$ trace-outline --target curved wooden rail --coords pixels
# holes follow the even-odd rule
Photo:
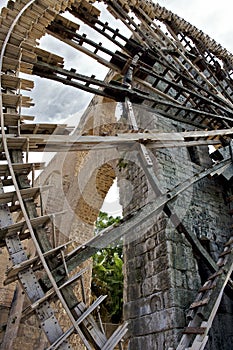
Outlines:
[[[3,30],[0,59],[0,84],[2,91],[0,98],[0,112],[3,152],[8,168],[1,167],[1,171],[9,176],[15,191],[9,194],[4,194],[4,183],[1,183],[0,203],[8,218],[0,235],[1,244],[7,246],[13,265],[8,273],[6,284],[18,279],[24,287],[31,303],[27,316],[35,311],[50,344],[48,349],[71,349],[68,339],[72,333],[78,333],[87,349],[94,349],[112,350],[120,343],[127,330],[125,325],[121,326],[108,340],[91,315],[105,297],[100,297],[89,308],[73,294],[73,286],[80,279],[82,272],[71,278],[65,274],[79,265],[82,258],[76,258],[77,252],[83,251],[85,261],[95,250],[92,245],[85,256],[85,245],[71,252],[65,256],[60,253],[64,246],[52,247],[44,233],[44,223],[52,219],[48,216],[37,216],[34,198],[40,192],[40,188],[30,188],[25,174],[38,166],[23,162],[22,152],[43,149],[47,143],[51,150],[64,150],[62,143],[68,144],[71,140],[66,134],[65,126],[60,128],[59,135],[49,139],[27,133],[27,126],[21,127],[21,106],[31,107],[31,100],[17,92],[19,85],[26,90],[33,88],[31,81],[18,77],[20,71],[56,81],[123,103],[128,121],[135,133],[139,132],[136,119],[132,111],[132,102],[137,103],[148,109],[173,120],[184,122],[192,128],[207,129],[206,134],[202,131],[191,132],[188,136],[177,134],[177,140],[166,145],[179,147],[185,145],[185,138],[193,139],[193,144],[208,144],[208,137],[214,139],[212,143],[222,144],[218,137],[226,138],[232,135],[233,119],[233,96],[232,89],[233,57],[229,52],[196,28],[176,15],[151,1],[136,0],[128,1],[120,0],[116,1],[106,0],[107,8],[110,14],[121,20],[135,38],[128,38],[119,30],[100,20],[99,10],[87,1],[65,0],[54,1],[48,0],[31,0],[27,2],[21,0],[10,4],[10,8],[2,10],[0,24]],[[63,58],[36,47],[36,40],[46,33],[53,36],[62,42],[82,52],[116,73],[121,77],[120,81],[99,80],[92,76],[80,75],[75,69],[65,70]],[[140,134],[133,141],[139,143],[138,150],[142,166],[156,194],[162,198],[163,210],[187,237],[192,244],[204,255],[203,250],[180,222],[178,216],[170,211],[169,202],[171,198],[170,193],[162,194],[158,186],[156,176],[150,168],[151,162],[144,144],[158,142],[155,135],[148,136]],[[109,39],[115,44],[116,52],[78,33],[79,25],[61,16],[65,10],[84,22],[99,34],[103,40]],[[51,296],[59,299],[72,326],[64,332],[60,326],[49,303]],[[23,251],[21,241],[25,237],[31,237],[36,251],[36,258],[28,259]],[[103,143],[114,148],[117,143],[133,142],[130,134],[127,141],[122,134],[117,138],[104,139]],[[13,223],[10,214],[9,201],[12,209],[16,208],[22,211],[24,223]],[[79,140],[84,149],[89,149],[91,142],[102,142],[87,137]],[[50,134],[58,126],[35,125],[32,132],[45,128]],[[39,282],[33,269],[37,263],[37,268],[44,271],[44,276]],[[220,281],[221,295],[230,278],[229,272],[224,281]],[[208,263],[216,272],[217,268],[211,257],[206,256]],[[122,228],[106,230],[116,234],[124,229],[124,222]],[[168,34],[162,30],[155,19],[167,27]],[[186,346],[191,340],[185,335],[181,342]],[[211,167],[203,176],[197,175],[194,181],[213,172]],[[185,182],[179,185],[183,191],[187,186]],[[128,230],[135,224],[132,218],[132,226],[129,219]],[[79,144],[72,141],[74,150]],[[209,330],[201,331],[205,332],[205,342]],[[172,198],[178,195],[175,188]],[[221,297],[216,296],[216,306]],[[130,12],[133,12],[137,19],[132,18]],[[203,139],[195,142],[196,136]],[[215,314],[215,310],[211,314],[211,321]],[[103,58],[102,54],[108,55],[108,59]],[[102,240],[98,236],[94,242]],[[229,261],[229,271],[233,271]],[[60,277],[55,274],[59,269]],[[47,260],[52,255],[52,261]],[[222,168],[221,164],[215,168]]]

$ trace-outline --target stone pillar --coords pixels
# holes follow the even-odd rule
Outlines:
[[[131,237],[126,237],[125,248],[125,260],[124,317],[129,323],[129,350],[166,350],[177,345],[182,334],[182,330],[186,324],[186,315],[189,305],[193,302],[199,288],[209,272],[203,263],[194,254],[192,247],[183,234],[178,233],[164,213],[160,212],[154,218],[154,224],[144,224],[145,230],[141,232],[132,232]],[[229,209],[225,199],[225,184],[218,179],[203,179],[182,194],[172,202],[171,206],[181,219],[186,228],[195,234],[215,260],[223,248],[224,243],[230,235],[230,227],[232,220],[229,214]],[[202,170],[211,163],[207,147],[200,149],[163,149],[159,151],[150,151],[156,175],[160,183],[162,193]],[[153,200],[155,196],[135,156],[132,153],[125,155],[125,159],[131,159],[131,161],[123,160],[127,165],[122,169],[120,177],[127,180],[128,187],[120,189],[121,200],[124,210],[124,216]],[[232,304],[229,300],[224,300],[215,321],[206,349],[217,350],[221,349],[228,350],[231,346],[232,336],[230,330],[233,318],[231,310]],[[146,113],[136,113],[140,127],[144,130],[150,123],[150,128],[165,131],[180,131],[186,129],[186,125],[177,124],[158,116]],[[189,155],[196,150],[195,158]],[[228,337],[224,337],[224,327]]]

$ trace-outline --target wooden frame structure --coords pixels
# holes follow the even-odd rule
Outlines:
[[[26,314],[36,313],[50,344],[49,349],[71,349],[68,338],[75,332],[80,336],[87,349],[111,350],[117,346],[121,347],[121,341],[127,330],[127,324],[120,326],[108,340],[91,315],[105,297],[101,297],[88,307],[73,294],[73,286],[80,280],[82,272],[71,278],[66,275],[93,254],[97,248],[103,247],[125,235],[145,220],[149,220],[158,209],[162,209],[171,220],[178,231],[184,234],[198,254],[213,272],[199,292],[196,299],[190,307],[189,317],[190,321],[176,350],[189,349],[203,349],[208,339],[208,334],[226,285],[232,290],[233,286],[231,276],[233,270],[232,237],[228,241],[216,264],[195,236],[182,223],[178,216],[170,207],[170,202],[194,183],[209,175],[223,173],[232,164],[231,139],[233,132],[233,91],[232,86],[233,56],[218,44],[196,28],[164,8],[150,1],[132,0],[105,1],[108,11],[131,31],[132,37],[128,38],[99,18],[100,12],[90,1],[62,0],[20,0],[8,2],[8,8],[2,8],[0,19],[1,35],[0,77],[1,91],[0,99],[1,131],[1,192],[0,196],[1,218],[0,245],[7,247],[13,265],[7,273],[6,284],[19,280],[32,304]],[[37,214],[35,199],[42,189],[31,187],[27,177],[29,173],[42,168],[43,164],[24,162],[22,152],[47,151],[66,151],[97,150],[120,147],[128,148],[135,144],[142,167],[157,197],[155,201],[150,203],[128,218],[124,218],[118,227],[110,227],[97,237],[66,254],[62,254],[64,246],[52,247],[45,234],[45,225],[52,217]],[[47,124],[26,124],[33,118],[21,115],[21,108],[33,106],[31,99],[20,92],[33,89],[33,81],[20,77],[20,73],[30,74],[53,80],[73,87],[123,103],[125,107],[124,112],[131,130],[124,134],[101,136],[70,135],[67,126]],[[161,192],[147,149],[152,148],[195,146],[210,144],[220,148],[226,146],[224,159],[165,193]],[[37,47],[37,41],[46,33],[51,35],[94,59],[120,76],[121,80],[103,81],[77,73],[75,69],[68,70],[64,68],[63,58]],[[132,103],[143,104],[160,115],[190,125],[190,130],[179,133],[160,133],[139,129],[132,108]],[[79,25],[63,16],[65,10],[119,47],[115,52],[79,33]],[[71,327],[64,332],[60,327],[50,304],[51,297],[59,299],[71,323]],[[30,259],[25,254],[21,241],[30,237],[36,250],[36,256]],[[11,214],[17,211],[22,212],[23,222],[14,222]],[[37,269],[44,272],[40,281],[36,274]],[[15,191],[5,192],[5,188],[11,184]],[[166,26],[167,33],[163,31],[158,22]],[[130,17],[133,12],[137,20]]]

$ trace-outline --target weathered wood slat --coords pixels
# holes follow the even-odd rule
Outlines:
[[[7,56],[4,56],[3,61],[3,67],[2,71],[5,72],[9,70],[18,71],[19,71],[26,74],[31,74],[33,69],[33,65],[29,63],[25,62],[22,62],[22,61],[19,63],[18,59],[11,58]]]
[[[210,280],[214,279],[218,276],[220,276],[223,272],[223,270],[220,270],[218,271],[209,277],[208,280]]]
[[[223,257],[227,255],[232,253],[233,249],[233,247],[231,248],[230,248],[226,250],[223,251],[219,256],[219,257]]]
[[[198,308],[199,307],[205,305],[209,302],[209,298],[204,298],[204,299],[197,301],[196,301],[190,305],[190,309]]]
[[[124,323],[118,327],[111,336],[112,337],[108,339],[107,343],[103,346],[102,350],[110,350],[114,349],[118,344],[119,346],[120,341],[121,341],[128,331],[127,327],[128,327],[127,323]]]
[[[34,303],[30,305],[23,311],[22,315],[22,319],[28,318],[33,312],[36,308],[37,308],[45,301],[51,298],[51,297],[56,298],[56,294],[54,290],[53,289],[48,293],[46,293],[44,297],[38,300]],[[87,268],[80,270],[79,272],[72,277],[68,279],[65,283],[58,287],[61,290],[67,286],[75,283],[80,279],[87,269]]]
[[[36,170],[41,170],[44,168],[45,164],[46,163],[14,163],[12,164],[16,175],[23,174],[28,175],[31,171]],[[0,176],[7,178],[10,175],[8,165],[6,164],[0,164]]]
[[[44,190],[48,190],[51,186],[45,186],[41,187],[35,187],[31,188],[31,187],[24,189],[20,190],[21,197],[24,199],[35,198],[39,195],[40,192]],[[2,193],[0,195],[0,204],[3,204],[12,203],[12,205],[18,200],[17,196],[16,191],[10,191],[12,192],[8,192]]]
[[[37,270],[39,269],[43,269],[40,259],[37,255],[35,257],[26,260],[19,264],[17,264],[13,266],[6,271],[6,278],[4,281],[4,285],[10,284],[11,283],[18,279],[17,275],[22,271],[23,271],[29,267],[30,267]],[[66,248],[70,243],[71,242],[66,243],[48,251],[44,253],[44,257],[48,257],[54,254],[55,252],[58,256],[59,255],[59,251]]]
[[[34,105],[31,98],[26,96],[10,94],[2,93],[2,98],[3,106],[17,109],[20,104],[23,107],[28,108]]]
[[[6,47],[5,54],[6,57],[16,59],[18,60],[20,55],[20,48],[18,46],[10,44],[9,43]]]
[[[9,44],[10,44],[14,46],[18,46],[19,47],[23,39],[23,34],[17,33],[16,35],[15,33],[10,37]],[[6,35],[8,32],[9,28],[7,27],[2,24],[1,26],[0,39],[0,49],[2,46],[2,44],[4,40]]]
[[[208,291],[216,287],[215,286],[214,284],[208,284],[200,288],[198,292],[201,293]]]
[[[94,148],[94,150],[112,147],[123,146],[128,147],[136,142],[146,144],[148,148],[152,148],[156,149],[173,147],[187,147],[197,145],[218,145],[220,141],[213,140],[185,141],[180,134],[159,133],[159,134],[142,133],[134,134],[120,134],[117,136],[86,136],[62,135],[70,130],[58,126],[54,131],[55,135],[47,135],[42,133],[34,134],[27,134],[23,132],[22,136],[12,137],[12,134],[6,135],[9,148],[12,149],[17,149],[21,148],[24,151],[28,149],[32,151],[60,151],[71,150],[69,151],[88,150]],[[24,124],[25,126],[22,125],[22,130],[26,132],[28,129],[32,131],[37,127]],[[37,129],[43,131],[46,129],[46,125],[42,126]],[[49,131],[53,130],[53,126],[47,126]],[[17,97],[11,103],[18,101]]]
[[[3,113],[4,121],[4,125],[7,126],[16,126],[18,127],[20,122],[28,121],[32,121],[34,120],[34,116],[32,116],[20,115],[16,113],[14,114],[7,113]]]
[[[207,328],[201,327],[186,327],[183,331],[184,334],[204,334],[204,333],[206,329]]]
[[[39,134],[52,135],[50,134],[57,135],[67,135],[70,133],[71,129],[72,128],[67,128],[67,126],[66,124],[62,124],[46,123],[41,123],[37,124],[32,123],[28,124],[21,124],[20,127],[20,133],[23,134],[33,134],[31,135]]]
[[[34,82],[30,80],[19,78],[18,77],[7,74],[3,74],[1,78],[1,83],[3,88],[15,89],[16,90],[18,89],[30,91],[34,86]]]

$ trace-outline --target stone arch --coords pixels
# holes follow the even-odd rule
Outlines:
[[[98,152],[94,151],[89,153],[84,152],[78,153],[73,152],[65,154],[57,154],[36,181],[41,185],[45,185],[49,181],[49,185],[52,185],[44,199],[45,207],[45,212],[48,214],[56,212],[66,211],[62,218],[57,221],[58,228],[63,235],[70,239],[74,239],[81,243],[93,236],[93,227],[104,200],[116,176],[117,153],[108,154],[104,152],[99,156]],[[81,235],[79,238],[79,231]]]

